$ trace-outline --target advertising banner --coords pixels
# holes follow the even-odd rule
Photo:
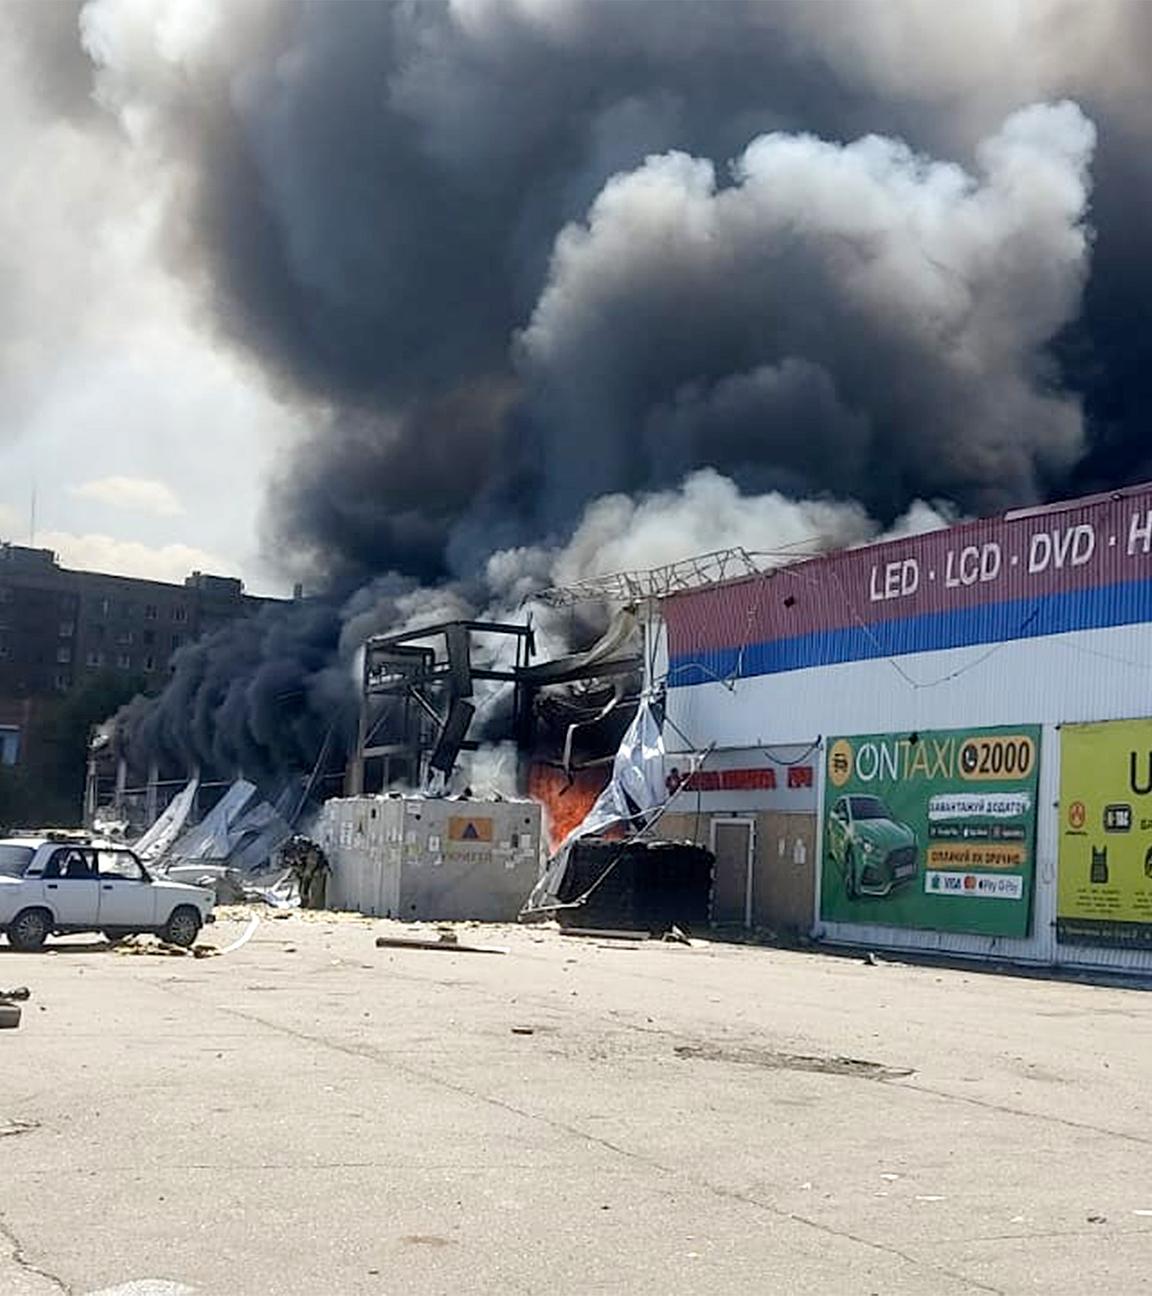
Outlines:
[[[826,921],[864,923],[917,929],[1022,937],[1029,933],[1033,889],[1039,726],[830,738],[825,755],[821,916]]]
[[[1060,836],[1057,911],[1057,939],[1063,943],[1152,949],[1152,719],[1063,726],[1061,732]]]

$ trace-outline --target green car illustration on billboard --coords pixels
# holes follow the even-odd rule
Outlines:
[[[878,797],[870,795],[844,795],[836,800],[830,809],[827,827],[828,852],[841,871],[846,895],[853,900],[859,896],[886,896],[896,887],[915,879],[918,868],[918,846],[915,833],[908,825],[895,819],[887,807]]]

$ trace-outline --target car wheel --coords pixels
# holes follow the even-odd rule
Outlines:
[[[7,929],[8,939],[13,948],[23,951],[35,951],[42,947],[51,930],[51,915],[43,909],[27,909],[17,914]]]
[[[858,898],[858,890],[856,874],[856,860],[854,849],[849,847],[845,854],[845,891],[848,898],[854,900]]]
[[[200,913],[193,906],[180,906],[174,910],[160,933],[161,939],[168,943],[184,948],[190,947],[195,941],[201,927]]]

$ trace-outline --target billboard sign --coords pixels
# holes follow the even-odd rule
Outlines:
[[[1065,726],[1061,728],[1060,838],[1057,908],[1057,939],[1062,943],[1152,949],[1152,718]]]
[[[858,736],[828,740],[825,756],[821,917],[826,921],[864,923],[916,929],[1021,937],[1029,933],[1034,872],[1039,726]]]
[[[1147,622],[1152,613],[1152,488],[1144,486],[1063,504],[1031,509],[825,555],[744,580],[707,585],[667,596],[660,604],[668,632],[668,682],[670,689],[706,688],[735,679],[855,662]],[[776,596],[784,581],[788,596]]]

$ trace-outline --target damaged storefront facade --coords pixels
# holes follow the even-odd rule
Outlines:
[[[668,840],[693,841],[709,849],[715,857],[710,921],[716,926],[743,926],[791,932],[807,931],[814,903],[817,749],[811,744],[712,750],[695,770],[682,752],[666,754],[668,808],[655,825],[656,834]]]
[[[724,918],[740,915],[739,881],[746,883],[743,920],[753,926],[798,927],[829,941],[1039,964],[1152,971],[1152,570],[1152,487],[1139,487],[841,552],[665,598],[654,677],[666,682],[668,778],[695,757],[700,767],[668,806],[660,828],[753,863],[743,871],[718,863],[715,907]],[[768,800],[795,795],[789,807]]]

